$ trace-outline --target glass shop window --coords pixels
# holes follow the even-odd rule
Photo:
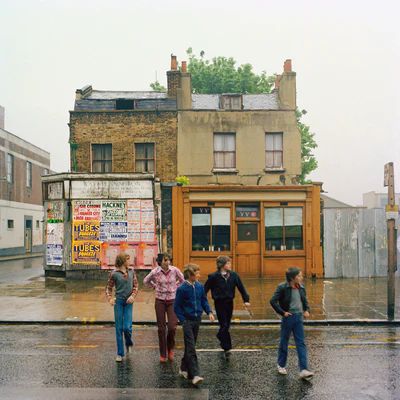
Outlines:
[[[294,250],[303,250],[303,207],[292,207],[284,208],[278,207],[276,208],[265,208],[265,247],[267,251]]]
[[[192,250],[199,251],[230,251],[230,208],[204,207],[192,207]]]

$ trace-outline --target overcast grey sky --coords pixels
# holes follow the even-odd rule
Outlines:
[[[207,58],[220,55],[234,57],[239,64],[252,63],[256,72],[281,73],[284,59],[291,58],[297,75],[298,106],[309,111],[304,120],[316,134],[318,169],[310,178],[323,182],[328,195],[353,205],[361,204],[363,191],[383,191],[383,165],[389,161],[395,162],[396,189],[400,191],[400,62],[400,2],[393,0],[349,0],[345,1],[301,0],[272,1],[264,0],[231,1],[129,0],[50,0],[0,0],[0,104],[6,108],[6,129],[50,152],[52,169],[59,172],[69,170],[68,128],[69,110],[73,109],[75,90],[89,83],[98,90],[148,90],[157,73],[160,82],[166,84],[165,72],[169,67],[170,54],[175,53],[180,61],[186,59],[185,49],[192,47],[197,54],[204,49]]]

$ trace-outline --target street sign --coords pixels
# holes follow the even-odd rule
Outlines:
[[[393,163],[391,162],[384,165],[384,187],[390,186],[389,185],[390,169],[390,167]]]

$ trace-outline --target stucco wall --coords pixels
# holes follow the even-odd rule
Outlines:
[[[261,185],[272,184],[281,184],[280,176],[285,175],[286,184],[295,183],[291,180],[301,173],[301,143],[300,134],[298,130],[294,111],[180,111],[178,115],[178,175],[185,175],[189,177],[192,184],[229,183],[236,184],[255,185],[261,174],[261,179],[257,182]],[[236,132],[236,174],[213,174],[213,132]],[[284,171],[270,172],[265,172],[265,136],[266,132],[283,132],[283,155]]]

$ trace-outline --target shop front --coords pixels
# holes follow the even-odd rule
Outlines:
[[[189,186],[173,188],[173,253],[174,263],[180,267],[189,262],[200,264],[203,276],[215,270],[215,260],[218,255],[226,255],[232,258],[233,269],[241,275],[251,277],[283,277],[286,269],[290,266],[297,266],[303,269],[306,276],[323,277],[322,254],[320,242],[320,185],[294,185],[285,186]]]
[[[98,279],[107,276],[109,270],[114,267],[116,255],[121,251],[130,255],[130,264],[137,269],[150,269],[155,266],[155,262],[159,249],[159,240],[156,227],[159,219],[159,199],[154,198],[154,179],[152,175],[116,174],[59,174],[43,177],[46,246],[45,269],[47,275],[59,275],[71,278]]]

